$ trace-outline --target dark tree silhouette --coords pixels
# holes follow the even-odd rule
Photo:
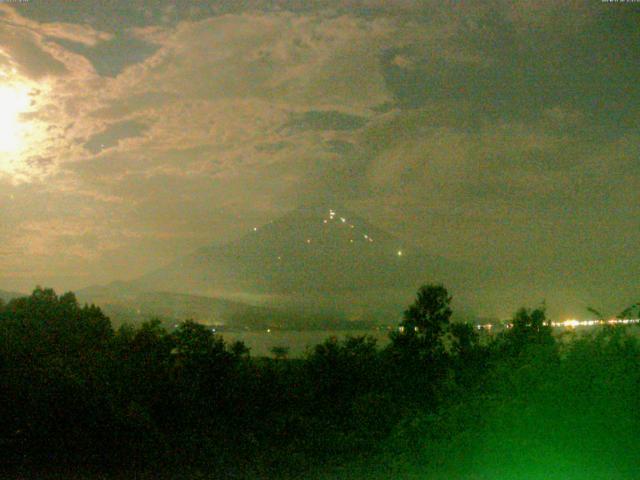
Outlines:
[[[246,346],[244,342],[238,340],[233,342],[229,346],[229,351],[237,358],[248,358],[250,355],[250,348]]]
[[[563,471],[563,458],[576,459],[608,477],[624,480],[637,478],[638,386],[640,382],[640,345],[631,327],[613,325],[563,341],[561,351],[542,308],[518,310],[509,329],[497,335],[479,336],[471,324],[451,323],[450,295],[442,285],[426,285],[419,290],[390,345],[380,351],[372,337],[330,338],[311,349],[303,358],[287,358],[288,348],[282,345],[271,349],[278,360],[251,357],[242,342],[228,344],[209,327],[187,320],[169,334],[157,319],[112,331],[109,321],[97,307],[80,306],[72,293],[57,296],[53,290],[38,288],[31,295],[0,306],[0,473],[1,478],[41,478],[27,469],[76,468],[81,465],[120,470],[132,478],[139,469],[145,478],[169,478],[180,469],[180,478],[236,478],[341,478],[361,461],[381,468],[373,477],[370,470],[349,477],[357,478],[404,477],[403,469],[423,478],[516,478],[522,471],[555,471],[572,476],[574,466]],[[4,466],[19,463],[20,475],[5,474]],[[335,464],[340,474],[326,476],[322,467]],[[579,446],[571,447],[578,432]],[[533,450],[550,454],[531,455]]]
[[[509,333],[514,342],[519,345],[532,344],[548,344],[553,343],[552,328],[546,317],[546,313],[544,307],[531,310],[522,308],[515,313],[512,322],[512,328]]]
[[[273,346],[270,350],[270,351],[274,356],[276,360],[283,360],[287,358],[289,354],[289,347],[285,346]]]
[[[452,340],[452,350],[454,354],[460,357],[465,358],[469,357],[478,347],[480,338],[478,334],[471,323],[452,323],[449,328]]]
[[[448,327],[452,312],[450,305],[452,298],[444,286],[440,285],[426,285],[419,288],[415,301],[404,313],[404,318],[398,331],[392,335],[393,345],[401,349],[413,351],[426,359],[432,359],[441,355],[444,350],[442,340],[443,335]]]

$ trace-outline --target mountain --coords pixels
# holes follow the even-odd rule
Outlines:
[[[429,282],[439,282],[461,290],[467,285],[478,284],[478,270],[462,264],[427,254],[417,247],[408,244],[345,209],[325,206],[312,206],[299,208],[265,225],[253,228],[248,234],[228,244],[204,247],[158,270],[143,276],[130,284],[133,290],[167,291],[235,299],[255,304],[301,309],[305,312],[347,312],[349,319],[369,318],[373,312],[381,319],[391,315],[398,316],[419,285]]]
[[[429,278],[456,277],[455,264],[442,258],[428,255],[413,246],[405,244],[398,239],[357,216],[346,211],[311,207],[298,209],[253,231],[237,240],[221,246],[205,247],[161,269],[140,278],[135,284],[141,288],[210,292],[230,289],[261,294],[282,294],[316,292],[327,294],[406,286],[412,286]]]
[[[0,298],[3,302],[7,302],[15,298],[23,297],[27,295],[15,292],[0,290]]]
[[[345,320],[391,324],[398,321],[404,309],[413,299],[417,288],[424,283],[444,283],[456,297],[456,311],[462,319],[474,316],[467,307],[475,302],[465,296],[467,292],[476,292],[486,276],[478,268],[431,255],[379,228],[346,209],[328,206],[308,206],[298,208],[267,224],[254,227],[245,235],[227,244],[204,247],[131,282],[116,282],[103,286],[93,286],[77,292],[79,300],[98,304],[113,317],[134,321],[153,316],[182,319],[191,318],[201,322],[241,326],[272,325],[299,328],[305,325],[341,325]]]

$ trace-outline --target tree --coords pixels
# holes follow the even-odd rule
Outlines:
[[[179,325],[173,334],[176,344],[176,353],[181,357],[197,359],[201,358],[225,356],[225,344],[221,337],[214,335],[210,328],[191,320],[187,320]]]
[[[454,370],[458,387],[464,391],[467,391],[474,386],[480,385],[487,369],[487,349],[481,344],[479,335],[473,325],[469,323],[452,323],[449,328],[451,345],[451,364]]]
[[[3,328],[12,330],[13,334],[21,336],[25,350],[64,354],[75,353],[85,353],[104,348],[113,336],[113,332],[110,321],[99,308],[93,305],[80,307],[74,294],[69,292],[58,297],[54,290],[37,287],[29,297],[18,298],[10,301],[5,308],[5,315],[8,321],[4,323]]]
[[[442,342],[442,337],[448,327],[452,312],[450,305],[452,298],[444,286],[439,284],[437,285],[432,284],[422,286],[418,291],[415,301],[404,313],[404,319],[400,325],[399,331],[392,334],[393,345],[402,349],[412,350],[424,357],[431,359],[442,354],[444,350]]]
[[[111,344],[113,333],[109,319],[95,306],[80,307],[74,294],[68,293],[58,297],[53,290],[37,287],[30,296],[11,300],[0,314],[0,389],[3,398],[0,402],[0,416],[6,419],[7,426],[0,427],[0,438],[12,437],[6,450],[19,454],[23,458],[44,459],[61,459],[76,456],[87,458],[93,446],[106,440],[104,433],[111,430],[102,426],[111,424],[113,410],[109,404],[112,392],[110,385]]]
[[[450,326],[450,331],[452,339],[452,350],[456,355],[456,356],[464,359],[470,356],[478,348],[480,339],[472,324],[468,323],[452,323]]]
[[[244,359],[248,359],[250,355],[250,348],[245,345],[244,341],[236,340],[230,344],[228,348],[230,352],[234,357],[238,359],[242,358]]]
[[[544,306],[532,310],[525,308],[519,309],[514,315],[510,327],[499,335],[492,347],[506,358],[514,360],[518,356],[530,357],[542,361],[550,361],[558,356],[556,339],[553,335],[551,323],[547,320]]]
[[[270,349],[271,352],[274,356],[276,360],[282,360],[286,359],[289,353],[289,347],[285,346],[275,346]]]
[[[513,339],[518,343],[524,344],[525,343],[548,344],[553,342],[552,329],[550,324],[546,319],[546,314],[544,306],[533,310],[522,308],[515,313],[512,322],[512,329],[510,333]]]
[[[636,318],[640,315],[640,302],[638,302],[626,308],[621,312],[618,314],[617,318],[621,319]]]

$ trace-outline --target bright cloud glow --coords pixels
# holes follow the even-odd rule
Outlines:
[[[0,154],[5,154],[0,157],[1,161],[6,154],[17,153],[23,147],[23,134],[26,127],[20,123],[20,114],[28,110],[29,104],[28,88],[5,85],[0,85]]]

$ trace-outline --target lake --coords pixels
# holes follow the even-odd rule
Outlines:
[[[379,346],[385,345],[388,341],[388,331],[384,329],[373,329],[371,330],[342,330],[338,331],[324,330],[302,331],[290,331],[272,330],[271,332],[263,331],[250,331],[228,332],[222,333],[222,337],[228,342],[238,340],[243,341],[250,350],[251,356],[272,356],[270,349],[276,346],[282,346],[289,347],[289,357],[298,357],[303,355],[308,347],[312,347],[323,342],[328,338],[334,336],[339,339],[343,339],[348,336],[358,336],[367,335],[376,338]]]

